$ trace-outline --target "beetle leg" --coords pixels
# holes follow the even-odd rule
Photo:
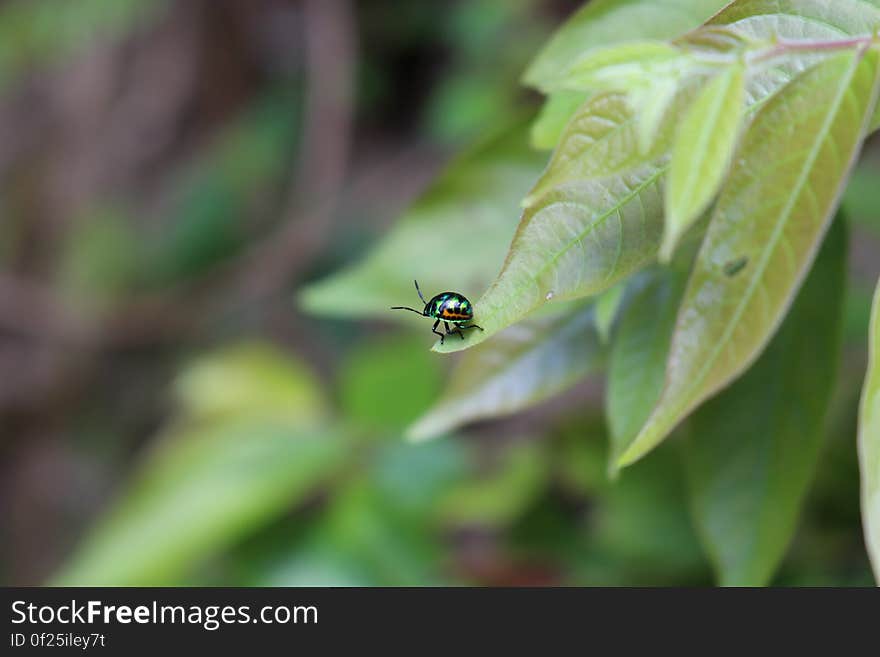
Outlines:
[[[461,326],[459,330],[463,329],[476,328],[480,330],[480,331],[484,331],[485,330],[481,327],[475,324],[470,324],[472,325]]]
[[[441,333],[436,330],[440,322],[439,318],[434,324],[432,328],[432,332],[440,336],[440,341],[442,346],[444,340],[445,335]]]
[[[461,339],[464,339],[463,333],[461,332],[459,328],[456,328],[451,330],[449,324],[449,323],[444,321],[444,324],[447,335],[454,334],[458,333],[460,335]]]

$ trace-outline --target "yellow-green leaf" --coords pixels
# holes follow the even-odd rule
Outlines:
[[[630,102],[638,112],[637,139],[639,152],[644,155],[650,153],[664,117],[676,94],[678,87],[679,77],[674,75],[660,77],[641,89],[630,90]]]
[[[555,187],[570,182],[606,177],[656,161],[668,153],[677,121],[675,117],[690,105],[699,86],[692,81],[679,87],[676,79],[670,79],[667,84],[657,81],[635,92],[604,92],[594,95],[579,108],[566,127],[546,169],[523,202],[525,208],[539,201],[540,197]]]
[[[726,4],[724,0],[611,0],[591,0],[575,13],[555,34],[531,64],[523,77],[526,84],[541,89],[545,82],[554,78],[569,64],[593,49],[628,40],[643,39],[670,39],[698,26]]]
[[[568,122],[578,108],[582,106],[588,97],[589,93],[573,91],[560,91],[548,96],[530,129],[531,144],[535,149],[548,150],[554,149],[559,141]]]
[[[745,67],[741,62],[725,69],[705,85],[681,120],[673,146],[667,192],[665,198],[665,232],[660,254],[662,260],[668,261],[679,238],[706,209],[717,193],[727,171],[735,145],[744,108]]]
[[[630,41],[592,50],[582,58],[573,62],[562,71],[557,78],[547,81],[543,86],[545,91],[556,91],[564,89],[585,91],[596,89],[627,89],[634,85],[642,84],[657,76],[676,70],[682,66],[685,55],[676,47],[664,41]]]
[[[640,39],[671,39],[699,25],[725,4],[725,0],[692,0],[682,3],[677,0],[592,0],[572,16],[557,32],[529,68],[525,76],[525,83],[538,88],[542,87],[542,80],[550,80],[577,58],[590,50],[619,42]],[[550,95],[532,129],[532,145],[539,149],[551,149],[555,147],[568,120],[586,99],[585,92],[560,91]],[[650,138],[650,120],[639,124],[640,143],[644,144]]]
[[[606,92],[590,98],[578,110],[565,128],[548,165],[543,174],[523,201],[524,208],[535,204],[541,197],[553,188],[568,182],[607,176],[633,167],[644,160],[636,146],[635,116],[627,101],[626,95],[619,92]]]
[[[878,284],[873,303],[871,319],[868,370],[862,393],[860,408],[858,447],[861,482],[861,514],[866,546],[872,565],[877,583],[880,584],[880,284]]]
[[[733,380],[757,357],[780,323],[816,253],[864,135],[877,93],[878,54],[847,52],[833,56],[799,76],[762,107],[746,135],[733,170],[721,194],[680,310],[667,367],[666,386],[659,402],[639,435],[620,460],[622,466],[633,462],[655,447],[693,408]]]

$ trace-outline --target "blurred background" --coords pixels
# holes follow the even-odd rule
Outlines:
[[[405,441],[402,431],[434,403],[449,377],[450,359],[430,353],[430,326],[387,313],[362,294],[334,300],[331,289],[312,286],[304,308],[299,291],[361,261],[451,160],[502,125],[524,121],[540,107],[540,98],[519,85],[522,70],[556,26],[583,3],[573,0],[0,0],[0,576],[3,584],[330,585],[705,585],[714,580],[689,518],[675,440],[609,483],[600,375],[523,414],[487,422],[420,445]],[[845,358],[824,457],[795,540],[775,584],[872,584],[859,523],[855,414],[864,365],[870,295],[880,267],[880,148],[870,144],[847,193],[846,207],[853,222]],[[510,235],[517,221],[516,204],[547,159],[546,151],[502,162],[502,183],[511,188]],[[415,305],[412,277],[443,280],[448,262],[442,257],[393,282],[401,304]],[[417,260],[405,240],[395,244],[402,262]],[[453,221],[458,200],[448,198],[449,230],[467,231]],[[478,297],[483,280],[461,290]]]

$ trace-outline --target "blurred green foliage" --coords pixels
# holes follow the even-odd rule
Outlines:
[[[396,333],[387,337],[369,340],[352,350],[340,368],[338,385],[341,409],[347,419],[362,429],[372,429],[378,432],[386,432],[390,429],[399,430],[413,420],[439,393],[441,382],[440,364],[423,348],[423,339]],[[399,356],[401,349],[411,355],[403,360]]]
[[[256,228],[247,224],[246,218],[267,211],[259,206],[267,196],[280,194],[296,153],[301,95],[294,84],[291,89],[280,89],[254,102],[223,130],[186,170],[177,176],[170,207],[157,234],[151,240],[149,256],[144,259],[151,264],[144,274],[147,284],[159,286],[206,271],[212,266],[238,252]]]
[[[102,41],[110,42],[123,36],[159,15],[167,4],[167,0],[78,0],[74,3],[63,0],[43,0],[37,3],[25,0],[13,0],[0,7],[0,90],[34,66],[57,63],[81,50],[84,45]]]
[[[59,584],[142,585],[174,582],[195,562],[277,515],[338,468],[347,449],[336,431],[322,423],[322,405],[313,380],[298,362],[283,362],[283,355],[263,345],[243,345],[225,349],[191,365],[177,381],[178,412],[145,460],[142,469],[81,550],[56,579]]]

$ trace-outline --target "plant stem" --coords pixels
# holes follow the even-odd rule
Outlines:
[[[868,36],[836,40],[821,41],[811,40],[789,40],[781,39],[775,42],[773,47],[759,54],[753,61],[758,62],[787,54],[791,52],[819,52],[849,49],[859,47],[866,48],[878,42],[877,34]]]

